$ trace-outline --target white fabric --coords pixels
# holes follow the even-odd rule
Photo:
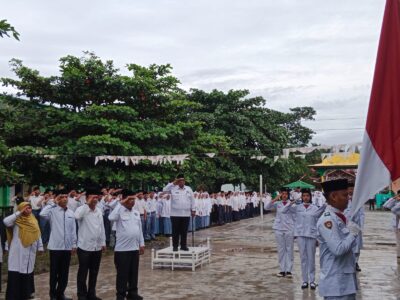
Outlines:
[[[105,240],[105,235],[102,211],[96,206],[94,210],[90,209],[88,205],[84,205],[76,209],[74,214],[76,219],[78,222],[78,247],[83,250],[88,251],[99,251],[102,247],[106,245]]]
[[[135,202],[134,209],[138,211],[141,214],[139,215],[143,215],[145,213],[146,209],[146,203],[144,199],[136,199]]]
[[[8,260],[8,271],[13,271],[25,274],[29,274],[33,272],[36,258],[36,251],[43,251],[43,245],[40,236],[39,239],[29,246],[24,248],[19,237],[19,227],[15,223],[17,219],[21,212],[17,212],[7,217],[3,221],[6,227],[13,227],[13,238],[11,244],[8,248],[9,253]]]
[[[30,202],[32,209],[33,210],[37,210],[41,209],[42,206],[41,201],[43,201],[43,197],[41,196],[31,196],[28,198],[28,202]]]
[[[68,200],[67,207],[74,212],[75,212],[78,207],[84,204],[81,198],[78,199],[77,197],[68,197]]]
[[[365,132],[364,135],[360,162],[358,168],[355,187],[353,197],[352,212],[356,212],[360,208],[377,193],[385,187],[389,185],[391,181],[391,177],[389,171],[384,164],[376,152],[372,144],[367,132]]]
[[[293,251],[294,241],[293,232],[287,231],[276,230],[274,231],[275,235],[277,244],[278,255],[278,259],[280,267],[281,272],[290,272],[292,271],[293,263]]]
[[[61,207],[57,205],[53,204],[49,204],[44,207],[39,215],[43,218],[50,221],[51,230],[50,237],[48,245],[48,250],[72,250],[72,248],[76,248],[77,242],[76,230],[76,226],[74,214],[72,210],[68,209],[65,210]]]
[[[163,190],[171,193],[171,216],[182,217],[187,217],[191,215],[191,211],[195,210],[195,202],[192,189],[185,185],[182,189],[177,185],[172,184],[174,183],[169,183]]]
[[[307,237],[297,237],[297,242],[299,250],[300,255],[301,265],[302,276],[303,282],[315,282],[315,263],[316,243],[316,239]]]
[[[144,241],[141,222],[140,215],[136,210],[129,210],[123,206],[119,202],[114,210],[109,214],[109,220],[115,222],[116,228],[116,243],[114,251],[132,251],[139,250],[139,247],[144,247]]]

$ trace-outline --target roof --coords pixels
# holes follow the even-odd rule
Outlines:
[[[324,169],[333,168],[342,168],[346,169],[357,168],[358,165],[360,160],[360,154],[358,153],[338,153],[326,158],[319,164],[310,165],[310,167],[317,168],[326,168]]]

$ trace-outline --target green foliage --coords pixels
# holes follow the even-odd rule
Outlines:
[[[302,146],[308,143],[313,132],[302,126],[300,121],[312,119],[315,112],[312,108],[293,108],[290,113],[283,113],[266,108],[266,101],[260,97],[250,97],[247,90],[232,90],[226,93],[216,90],[209,92],[198,90],[185,91],[180,88],[178,79],[172,75],[170,65],[152,65],[145,67],[134,64],[127,65],[130,76],[120,74],[111,61],[103,61],[92,53],[86,52],[83,57],[66,56],[60,59],[60,75],[45,77],[37,71],[23,65],[22,61],[13,59],[11,65],[17,79],[1,78],[2,85],[15,87],[18,91],[18,96],[0,95],[0,136],[3,140],[3,147],[8,154],[2,156],[1,166],[12,165],[15,172],[23,174],[23,178],[14,178],[36,184],[48,185],[65,184],[69,186],[90,185],[109,185],[133,188],[146,188],[163,185],[178,172],[185,172],[192,186],[206,186],[211,190],[218,190],[223,182],[243,183],[252,188],[257,188],[259,173],[266,176],[268,186],[274,187],[286,182],[289,177],[304,173],[306,166],[296,158],[273,164],[273,156],[281,154],[281,149],[290,145]],[[147,161],[135,166],[104,162],[94,165],[94,155],[153,155],[190,153],[192,157],[181,166],[170,164],[154,166]],[[263,162],[249,158],[254,155],[262,155],[267,157]],[[203,153],[218,153],[213,159]]]
[[[19,41],[19,35],[20,35],[15,29],[15,28],[8,23],[7,20],[3,19],[4,20],[0,20],[0,38],[9,37],[10,37],[10,33],[13,37],[13,38]]]

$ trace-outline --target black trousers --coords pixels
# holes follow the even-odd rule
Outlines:
[[[190,217],[172,217],[171,215],[170,219],[171,219],[172,226],[172,230],[173,248],[177,248],[179,244],[179,240],[180,238],[180,242],[181,248],[187,248],[187,236],[188,228],[190,220]]]
[[[63,296],[68,283],[69,270],[71,255],[71,250],[50,250],[50,297],[59,298]]]
[[[102,255],[102,251],[86,251],[78,248],[77,253],[79,262],[79,266],[77,276],[77,293],[78,297],[82,297],[93,298],[96,296],[96,286],[99,269]],[[89,272],[88,287],[86,283]]]
[[[13,271],[8,271],[8,276],[6,294],[6,300],[27,300],[34,291],[34,288],[32,288],[33,278],[33,272],[29,274],[25,274]]]
[[[128,299],[137,299],[138,293],[138,281],[139,259],[139,251],[138,250],[134,251],[114,251],[114,261],[117,272],[116,280],[117,300],[125,300],[125,296]]]

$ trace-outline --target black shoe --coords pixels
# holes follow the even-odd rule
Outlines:
[[[317,286],[317,284],[313,282],[309,284],[311,285],[310,286],[311,290],[315,290]]]
[[[278,277],[285,277],[286,273],[285,275],[285,272],[280,272],[275,275]]]
[[[357,272],[361,272],[361,270],[357,262],[356,265],[356,270]]]
[[[177,247],[173,247],[173,252],[177,252],[178,250],[178,248]]]
[[[287,278],[292,278],[293,276],[291,272],[286,272],[286,274],[285,274]]]
[[[130,296],[128,295],[126,299],[129,300],[143,300],[143,297],[137,294],[136,295]]]
[[[183,251],[189,251],[189,248],[187,247],[181,247],[180,250]]]
[[[60,296],[62,297],[58,297],[57,300],[72,300],[74,299],[64,296]]]
[[[301,284],[301,289],[305,289],[308,288],[308,283],[307,282],[303,282],[302,286]]]
[[[92,296],[87,298],[89,300],[102,300],[102,299],[96,296]]]

